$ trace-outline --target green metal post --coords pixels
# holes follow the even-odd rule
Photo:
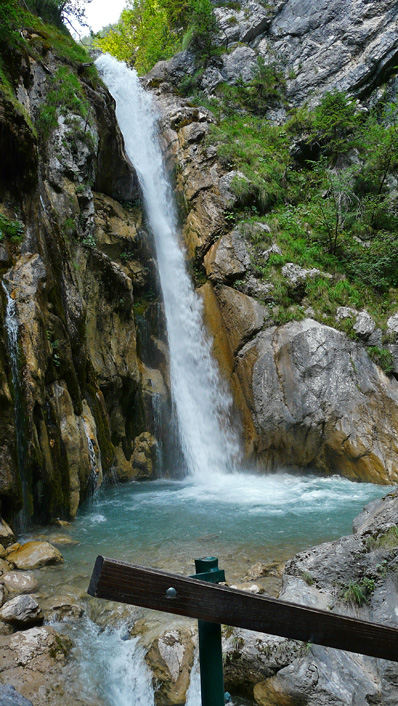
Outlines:
[[[224,690],[221,637],[221,624],[198,620],[199,642],[199,651],[201,686],[202,706],[225,706]],[[195,560],[196,573],[193,577],[206,581],[217,583],[225,580],[224,570],[218,569],[218,559],[214,557],[208,557]]]

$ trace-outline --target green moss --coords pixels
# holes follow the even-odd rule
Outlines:
[[[385,533],[380,534],[376,536],[369,536],[366,540],[366,546],[368,550],[380,549],[392,549],[398,546],[398,526],[394,525],[388,529]]]
[[[314,582],[313,578],[309,572],[305,571],[303,571],[301,575],[302,579],[310,586],[314,584]]]

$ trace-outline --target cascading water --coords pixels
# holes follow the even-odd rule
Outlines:
[[[178,238],[177,218],[171,188],[165,171],[157,133],[157,118],[151,96],[143,90],[136,73],[109,56],[101,56],[95,63],[115,100],[118,121],[124,137],[126,150],[137,172],[144,196],[147,219],[155,241],[158,268],[164,302],[169,346],[172,395],[178,422],[179,436],[188,474],[205,479],[213,475],[230,471],[239,457],[239,442],[232,423],[232,400],[222,381],[211,353],[211,342],[204,329],[202,313],[202,301],[193,288],[186,267],[184,253]]]
[[[29,493],[28,481],[25,470],[25,464],[26,442],[24,433],[23,422],[22,394],[18,360],[18,334],[19,326],[16,311],[16,305],[15,301],[11,296],[4,281],[1,282],[7,299],[5,323],[5,327],[7,332],[8,346],[8,350],[10,358],[12,377],[14,392],[14,412],[16,435],[17,453],[19,474],[21,483],[22,499],[22,508],[15,519],[15,526],[17,530],[24,531],[28,528],[30,517],[30,507],[31,503]]]
[[[96,698],[102,704],[114,706],[154,706],[154,698],[151,673],[145,662],[145,652],[136,637],[127,640],[122,628],[114,629],[108,628],[103,630],[90,620],[86,618],[84,622],[84,631],[79,624],[80,639],[78,645],[78,649],[81,655],[80,660],[80,667],[84,675],[82,695],[92,700]]]

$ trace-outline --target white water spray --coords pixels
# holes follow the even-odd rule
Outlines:
[[[183,250],[178,238],[177,218],[171,188],[164,168],[157,132],[157,117],[151,96],[143,90],[136,73],[109,56],[101,56],[95,63],[116,102],[117,119],[125,140],[126,151],[138,174],[145,201],[147,219],[155,241],[158,268],[164,301],[170,356],[170,371],[173,401],[178,421],[179,435],[188,473],[205,480],[215,474],[228,472],[233,468],[239,455],[239,444],[231,419],[232,399],[221,379],[211,352],[211,343],[203,324],[203,304],[193,287],[187,272]]]
[[[83,686],[83,695],[92,701],[96,697],[99,702],[108,706],[154,706],[154,698],[151,673],[145,661],[145,651],[136,637],[130,639],[124,634],[125,630],[120,627],[115,629],[109,628],[103,630],[88,619],[85,619],[84,632],[79,625],[80,638],[78,642],[78,649],[81,654],[80,668],[84,676],[82,680]]]

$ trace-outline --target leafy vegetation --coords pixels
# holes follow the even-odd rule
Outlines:
[[[135,67],[140,75],[149,71],[157,61],[169,58],[182,49],[189,47],[201,58],[210,58],[214,52],[213,40],[216,30],[216,23],[211,0],[133,0],[129,0],[126,9],[122,11],[119,22],[111,27],[103,36],[97,35],[92,44]]]
[[[19,221],[15,221],[10,219],[3,214],[0,214],[0,242],[4,237],[8,238],[13,242],[19,242],[23,239],[24,235],[24,225]]]
[[[81,25],[86,25],[85,6],[92,0],[25,0],[25,4],[32,12],[41,17],[44,22],[52,24],[62,30],[68,25],[72,30],[76,28],[73,26],[74,20]]]
[[[283,79],[279,81],[277,65],[272,69],[274,78],[261,64],[253,80],[246,85],[219,86],[217,98],[206,102],[203,95],[193,96],[194,102],[206,103],[219,119],[207,140],[217,147],[218,158],[225,169],[238,172],[230,185],[236,201],[226,215],[231,223],[244,224],[252,245],[254,270],[259,277],[273,283],[273,290],[269,298],[275,323],[304,318],[309,307],[320,320],[336,326],[335,314],[337,306],[348,306],[358,309],[366,308],[380,326],[384,326],[388,314],[395,305],[398,285],[398,195],[393,187],[398,173],[398,139],[397,106],[393,104],[365,111],[343,93],[336,92],[326,95],[314,111],[304,108],[292,112],[283,126],[268,121],[266,112],[273,103],[283,105]],[[289,261],[308,269],[315,268],[333,275],[329,279],[320,275],[309,278],[294,292],[280,270]],[[377,346],[370,349],[371,356],[389,373],[393,368],[391,355],[387,349]],[[336,325],[355,338],[351,320],[343,320]],[[280,246],[282,255],[268,254],[267,249],[273,241]],[[256,105],[256,85],[262,81],[264,97]],[[264,220],[272,231],[272,238],[255,224]]]
[[[343,594],[343,598],[346,602],[360,606],[369,601],[371,595],[375,587],[375,581],[366,577],[357,582],[350,581],[344,590]]]
[[[47,93],[46,102],[42,105],[36,121],[38,132],[46,139],[57,124],[57,114],[67,115],[71,114],[78,115],[87,121],[89,115],[90,105],[86,99],[80,82],[75,73],[66,67],[61,67],[57,71],[54,77],[50,79],[51,85],[51,90]]]
[[[51,49],[61,58],[75,64],[89,61],[89,57],[84,48],[76,43],[71,37],[65,25],[74,18],[84,22],[84,5],[91,0],[23,0],[2,0],[0,4],[0,90],[12,90],[13,82],[17,78],[20,65],[20,56],[28,54],[35,59],[40,59]],[[93,77],[96,72],[87,70],[87,74]]]

